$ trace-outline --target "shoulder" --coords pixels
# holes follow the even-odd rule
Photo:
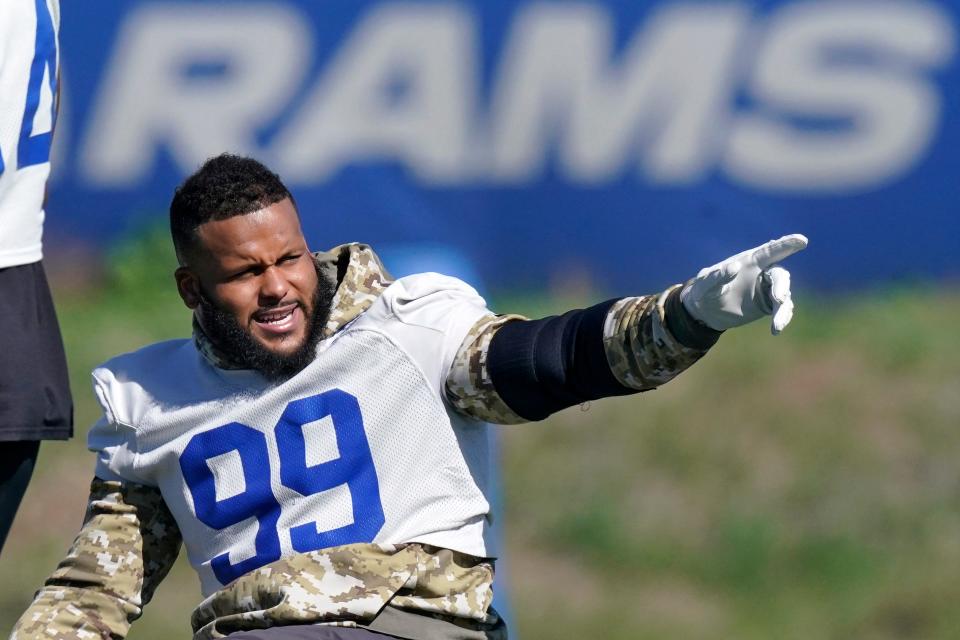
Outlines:
[[[152,376],[159,369],[164,369],[181,364],[186,359],[196,352],[191,339],[176,339],[152,344],[131,352],[118,355],[105,362],[94,369],[94,377],[112,378],[134,380]]]
[[[168,395],[177,388],[189,388],[200,357],[191,339],[181,339],[157,343],[115,357],[95,368],[92,373],[94,389],[110,421],[129,425],[134,420],[133,416],[138,413],[137,407],[144,404],[151,397]]]
[[[351,328],[359,331],[370,330],[385,334],[417,364],[439,393],[458,349],[472,326],[482,317],[489,314],[484,299],[470,286],[458,279],[434,273],[422,273],[401,278],[390,285]]]
[[[436,273],[421,273],[398,279],[385,290],[381,296],[376,312],[384,313],[406,324],[441,328],[462,314],[475,315],[485,312],[486,304],[484,300],[473,287],[456,278]]]

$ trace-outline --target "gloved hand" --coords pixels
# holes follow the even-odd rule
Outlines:
[[[771,332],[777,336],[792,319],[793,305],[790,289],[790,273],[775,263],[807,247],[808,239],[800,234],[791,234],[733,256],[715,265],[702,269],[695,278],[683,288],[680,295],[682,304],[693,317],[715,330],[723,330],[749,323],[763,316],[772,314]]]

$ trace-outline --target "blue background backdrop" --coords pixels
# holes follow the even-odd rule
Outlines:
[[[642,292],[691,276],[701,267],[778,235],[801,231],[811,238],[810,249],[790,262],[800,286],[846,289],[904,279],[951,279],[960,275],[957,169],[960,151],[960,74],[957,67],[957,9],[946,3],[751,2],[463,3],[326,2],[143,2],[63,3],[63,97],[46,234],[50,242],[78,241],[104,244],[151,219],[163,219],[174,186],[205,157],[226,149],[257,155],[282,174],[298,200],[307,235],[315,249],[355,240],[381,246],[423,243],[453,247],[492,289],[536,287],[572,278],[598,285],[610,293]],[[859,179],[835,182],[784,169],[779,181],[733,172],[727,159],[738,122],[764,122],[802,141],[824,143],[823,159],[842,151],[849,142],[898,138],[901,127],[915,130],[890,155],[885,169],[863,169]],[[661,75],[645,92],[649,107],[637,107],[620,131],[631,140],[628,150],[591,178],[570,170],[569,113],[579,94],[562,67],[595,51],[601,58],[584,90],[607,94],[585,121],[588,141],[643,78],[638,65],[677,71],[677,83]],[[290,142],[317,130],[296,131],[338,96],[361,95],[361,120],[327,171],[311,174],[315,159],[290,159]],[[703,120],[698,168],[676,178],[649,170],[651,153],[676,148],[656,137],[673,123],[685,131],[683,108],[716,97]],[[734,39],[722,81],[709,92],[685,79],[716,51],[684,29],[712,11],[729,18]],[[231,138],[196,134],[233,115],[219,92],[266,68],[284,82],[252,82],[270,93]],[[490,168],[488,150],[512,138],[497,133],[512,116],[522,132],[533,122],[545,135],[518,145],[539,160],[505,177]],[[609,36],[594,49],[562,34],[541,45],[529,33],[554,27],[578,12],[606,26],[585,32]],[[459,173],[432,175],[412,158],[422,151],[442,164],[445,131],[461,131]],[[230,24],[245,15],[266,29],[258,67],[237,57],[256,40]],[[521,118],[523,90],[509,98],[510,78],[537,98],[536,117]],[[184,105],[183,95],[199,104],[193,124],[163,118]],[[412,137],[377,129],[394,116],[409,124]],[[360,91],[347,86],[365,63],[374,83]],[[363,36],[377,33],[386,53],[380,62]],[[431,125],[437,114],[452,114],[457,126]],[[756,155],[758,167],[792,153]],[[442,150],[416,142],[417,126]],[[324,131],[352,131],[333,116]],[[410,36],[410,24],[426,24],[426,35]],[[672,29],[681,45],[658,45]],[[536,63],[536,50],[561,67]],[[268,27],[273,23],[290,34],[278,39]],[[117,117],[135,98],[140,110]],[[538,78],[554,89],[537,94]],[[197,45],[189,29],[208,34]],[[110,168],[137,165],[125,175]],[[185,9],[194,16],[186,23],[178,18]],[[332,142],[316,136],[317,149]],[[145,70],[145,59],[163,61]],[[635,59],[628,52],[647,45]]]

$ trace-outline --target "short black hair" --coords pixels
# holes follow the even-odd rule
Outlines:
[[[185,265],[189,254],[196,244],[196,231],[202,224],[214,220],[221,220],[254,212],[287,198],[293,199],[292,195],[277,175],[255,159],[227,153],[209,159],[193,174],[186,178],[176,190],[170,205],[170,225],[173,242],[177,257],[181,265]]]

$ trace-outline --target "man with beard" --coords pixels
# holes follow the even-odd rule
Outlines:
[[[774,263],[807,245],[802,235],[787,236],[702,270],[697,278],[656,295],[616,299],[540,321],[492,314],[474,290],[456,279],[425,273],[392,281],[368,246],[354,244],[311,255],[301,231],[294,199],[276,175],[252,159],[224,155],[210,160],[178,189],[171,206],[171,229],[180,265],[175,276],[181,297],[194,312],[194,339],[161,343],[115,358],[94,371],[94,385],[105,414],[88,436],[98,460],[86,521],[71,550],[14,628],[15,639],[123,638],[176,558],[182,539],[206,597],[191,617],[196,640],[234,635],[245,640],[402,638],[439,640],[506,638],[505,625],[491,606],[494,555],[490,535],[487,422],[514,423],[541,419],[560,409],[597,398],[639,392],[663,384],[702,357],[723,330],[772,313],[775,334],[790,321],[789,274]]]

